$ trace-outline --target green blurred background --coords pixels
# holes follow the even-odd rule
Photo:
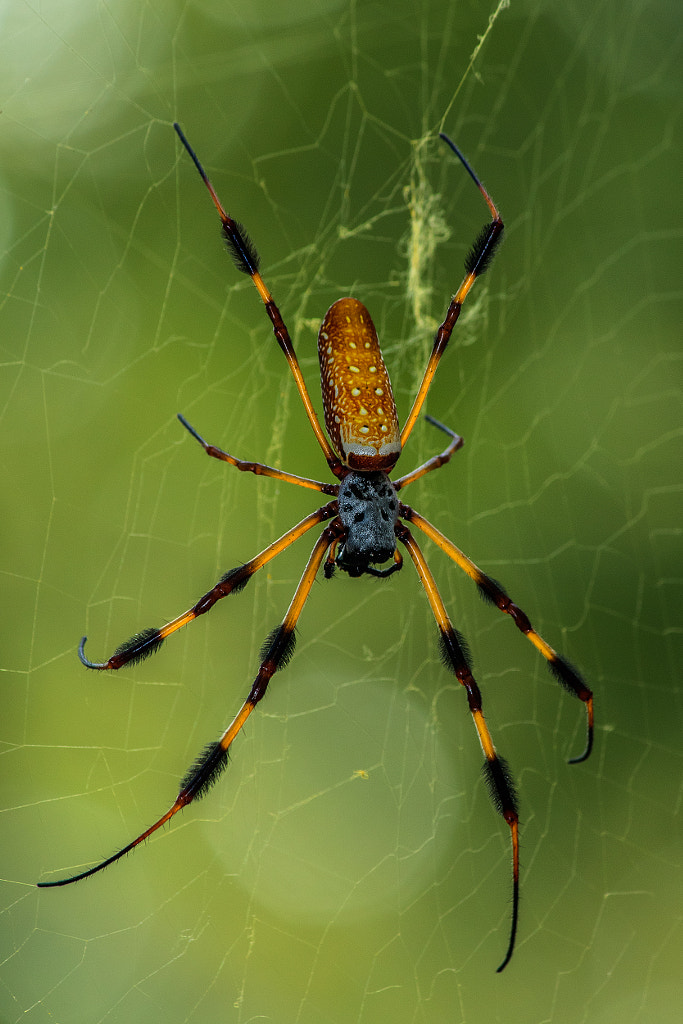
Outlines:
[[[2,348],[2,902],[0,1022],[277,1022],[283,1024],[674,1021],[680,1000],[680,689],[679,433],[680,275],[672,247],[680,235],[679,28],[673,3],[514,3],[489,26],[496,2],[326,2],[56,3],[2,5],[0,44],[0,344]],[[246,224],[262,255],[264,276],[286,316],[317,405],[317,323],[334,298],[355,293],[373,312],[404,418],[436,326],[461,277],[463,257],[488,214],[479,194],[434,133],[445,128],[468,155],[506,217],[507,238],[491,271],[476,287],[434,384],[427,408],[467,438],[456,459],[405,496],[507,587],[548,640],[580,666],[596,692],[596,749],[586,765],[566,766],[583,742],[583,710],[551,683],[543,663],[505,617],[482,605],[468,580],[425,542],[425,549],[456,623],[469,640],[491,730],[519,782],[522,823],[522,900],[518,950],[505,973],[494,974],[508,940],[509,831],[491,808],[479,771],[482,758],[460,686],[440,666],[431,614],[411,567],[389,580],[320,580],[300,621],[298,650],[235,745],[229,770],[211,794],[125,861],[77,887],[39,892],[33,883],[79,870],[123,845],[171,805],[184,769],[232,717],[254,677],[260,643],[284,612],[312,542],[298,543],[235,597],[172,639],[152,661],[114,676],[86,673],[75,654],[82,633],[95,660],[139,628],[162,623],[193,603],[222,572],[250,556],[320,503],[313,493],[237,473],[207,458],[174,419],[181,410],[205,437],[239,455],[317,477],[326,472],[255,290],[223,254],[215,210],[170,125],[180,119],[228,209]],[[443,446],[441,437],[420,422],[401,465],[403,472]]]

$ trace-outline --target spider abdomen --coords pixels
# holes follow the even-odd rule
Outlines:
[[[375,327],[366,307],[358,300],[347,297],[336,301],[328,310],[320,327],[318,342],[322,392],[326,427],[334,448],[343,464],[352,469],[366,471],[390,470],[396,462],[401,452],[399,424],[389,376],[381,352]]]

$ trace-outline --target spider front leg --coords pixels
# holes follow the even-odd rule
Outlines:
[[[512,913],[508,946],[503,960],[496,972],[501,972],[510,960],[514,949],[518,924],[519,902],[519,822],[516,792],[507,763],[497,753],[483,715],[481,693],[469,667],[466,643],[452,625],[432,574],[420,549],[409,530],[399,523],[396,527],[396,535],[408,550],[424,588],[440,632],[441,651],[444,665],[453,672],[466,690],[469,707],[485,758],[483,769],[492,801],[496,810],[504,819],[510,828],[512,861]]]
[[[54,881],[37,883],[39,887],[57,887],[76,882],[97,873],[129,853],[165,824],[179,811],[196,799],[201,799],[215,783],[227,766],[229,748],[254,709],[264,696],[273,674],[288,663],[293,653],[295,644],[295,628],[321,564],[330,545],[340,536],[341,529],[337,520],[325,528],[315,545],[282,623],[269,634],[261,650],[261,664],[248,696],[230,725],[216,742],[210,743],[203,751],[181,781],[179,793],[173,805],[152,825],[120,850],[93,867],[72,876]]]

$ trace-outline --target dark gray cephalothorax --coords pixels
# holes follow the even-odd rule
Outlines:
[[[370,565],[384,563],[393,556],[396,546],[394,527],[398,519],[399,504],[395,488],[385,472],[358,472],[352,471],[345,476],[339,487],[338,501],[339,517],[346,531],[345,539],[336,558],[336,564],[352,576],[359,576],[366,572],[375,575],[387,575],[399,566],[394,565],[384,570],[373,570]]]

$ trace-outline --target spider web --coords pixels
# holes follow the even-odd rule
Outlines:
[[[645,2],[545,3],[267,3],[200,0],[190,4],[4,4],[1,35],[3,532],[2,1021],[289,1022],[673,1022],[680,971],[680,622],[679,389],[680,273],[672,254],[678,231],[680,54],[673,6]],[[466,436],[465,450],[405,496],[508,588],[546,638],[582,668],[596,693],[597,745],[586,765],[566,766],[583,742],[582,709],[550,683],[543,662],[504,617],[480,603],[469,581],[424,543],[455,624],[468,637],[492,735],[519,783],[522,826],[522,900],[518,948],[506,972],[494,975],[508,937],[509,831],[491,808],[479,773],[482,758],[460,686],[440,666],[430,611],[410,566],[387,580],[317,582],[301,620],[297,653],[250,720],[220,786],[132,856],[81,886],[40,893],[33,883],[82,868],[120,847],[169,807],[186,766],[232,717],[253,679],[261,640],[283,615],[312,542],[298,543],[234,597],[172,639],[152,661],[112,676],[84,672],[74,652],[83,631],[91,658],[106,657],[123,638],[186,609],[222,572],[249,557],[316,506],[312,493],[237,473],[206,458],[174,419],[181,410],[205,437],[239,455],[319,478],[325,469],[253,286],[224,257],[212,204],[170,127],[179,118],[228,209],[249,227],[318,404],[315,334],[331,301],[351,293],[368,305],[378,326],[402,419],[470,244],[487,215],[480,195],[434,133],[445,128],[468,155],[506,217],[506,240],[490,273],[475,287],[429,396],[428,411]],[[400,464],[403,473],[443,445],[421,421]]]

